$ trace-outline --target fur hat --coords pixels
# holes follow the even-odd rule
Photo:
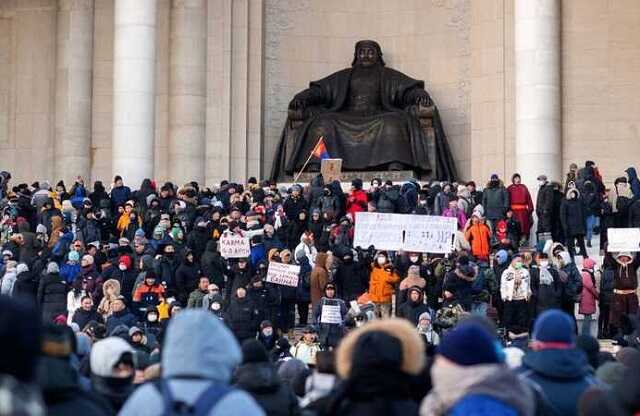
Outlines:
[[[419,337],[414,327],[405,319],[393,319],[375,320],[349,333],[342,341],[337,351],[336,362],[337,373],[343,379],[348,378],[354,365],[376,365],[377,361],[386,359],[391,360],[400,359],[397,363],[400,370],[409,375],[418,375],[425,365],[425,357],[424,344]],[[400,351],[382,351],[393,343]],[[392,356],[394,352],[400,353],[396,358]],[[366,345],[360,340],[366,338]],[[366,349],[367,353],[363,354]]]

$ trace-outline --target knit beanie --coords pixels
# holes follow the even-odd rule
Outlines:
[[[58,264],[54,262],[50,262],[47,266],[47,274],[50,274],[59,273],[59,268]]]
[[[268,362],[268,358],[267,351],[261,343],[255,339],[249,339],[242,343],[241,349],[242,351],[243,363],[262,362]]]
[[[534,324],[532,339],[542,343],[548,343],[551,348],[555,345],[560,348],[564,348],[573,346],[575,342],[574,329],[574,323],[570,316],[566,313],[557,309],[550,309],[539,315]]]
[[[499,265],[507,263],[508,258],[508,252],[505,250],[500,250],[496,253],[496,255],[495,257]]]
[[[587,357],[589,363],[594,369],[598,367],[599,363],[599,357],[600,345],[597,339],[591,336],[587,335],[579,335],[576,339],[576,347],[580,349],[584,352]]]
[[[469,366],[483,364],[499,363],[500,361],[493,340],[487,331],[479,325],[474,323],[464,323],[459,325],[446,334],[437,348],[437,353],[455,363],[462,366]]]
[[[76,263],[78,263],[80,259],[80,255],[79,254],[77,251],[70,251],[68,254],[68,261]]]

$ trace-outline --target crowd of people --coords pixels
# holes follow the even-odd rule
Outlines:
[[[304,187],[250,179],[244,184],[224,182],[210,189],[194,182],[178,186],[146,179],[133,191],[118,175],[108,187],[98,180],[90,188],[80,176],[68,190],[63,181],[13,184],[9,172],[0,172],[0,346],[0,389],[7,401],[0,404],[0,414],[245,415],[631,415],[640,410],[640,316],[638,312],[638,254],[607,251],[607,229],[640,227],[640,181],[631,167],[607,189],[595,163],[588,160],[581,169],[572,164],[563,184],[538,176],[538,189],[530,191],[516,173],[508,186],[494,173],[487,184],[406,181],[398,185],[377,177],[366,185],[354,179],[346,191],[338,180],[326,184],[320,174]],[[386,251],[353,245],[359,211],[454,217],[458,226],[450,254]],[[279,285],[266,278],[271,264],[299,265],[297,286]],[[224,258],[219,241],[229,235],[249,238],[249,256]],[[601,352],[598,339],[613,339],[618,353]],[[594,245],[594,235],[599,235],[600,252]]]

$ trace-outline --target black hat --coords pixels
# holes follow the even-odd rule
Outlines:
[[[248,339],[242,343],[241,347],[243,359],[243,363],[260,362],[265,362],[269,361],[266,349],[260,342],[255,339]]]
[[[363,185],[363,183],[362,179],[358,178],[352,180],[351,184],[354,188],[358,189],[362,189]]]

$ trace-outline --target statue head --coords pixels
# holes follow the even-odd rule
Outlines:
[[[356,43],[353,62],[352,63],[352,67],[357,65],[367,67],[373,66],[377,64],[384,66],[385,63],[382,57],[382,52],[380,46],[376,41],[370,40],[361,40]]]

